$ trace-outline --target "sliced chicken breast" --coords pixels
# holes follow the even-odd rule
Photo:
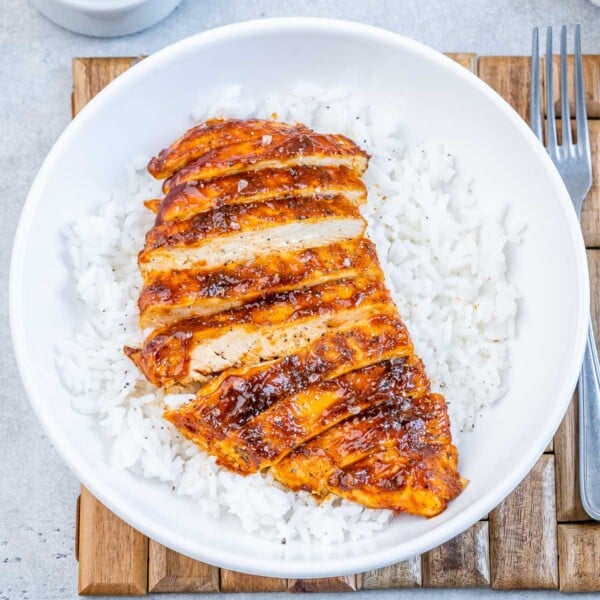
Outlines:
[[[156,224],[189,219],[195,215],[224,205],[252,203],[286,197],[305,198],[316,196],[342,196],[356,205],[363,204],[367,199],[366,187],[360,178],[353,170],[343,167],[336,168],[316,167],[298,167],[287,169],[266,169],[232,175],[205,181],[192,181],[172,189],[163,200],[157,199],[146,201],[146,206],[157,214]]]
[[[362,238],[299,251],[282,252],[260,256],[248,262],[226,264],[212,271],[199,271],[188,270],[152,273],[148,276],[139,298],[140,320],[142,328],[163,326],[181,319],[209,315],[240,306],[269,295],[312,286],[330,281],[361,276],[378,278],[381,274],[374,245],[367,239]]]
[[[276,479],[293,490],[306,490],[322,498],[332,493],[372,508],[384,508],[430,517],[440,513],[452,499],[462,491],[467,482],[460,477],[457,469],[458,459],[456,447],[452,444],[448,415],[443,397],[436,394],[427,395],[399,402],[395,399],[367,410],[338,424],[296,449],[272,467],[271,471]]]
[[[366,228],[366,224],[357,207],[342,197],[325,198],[313,197],[304,199],[290,198],[257,203],[230,205],[200,214],[188,220],[156,226],[147,233],[145,249],[139,255],[138,263],[142,274],[157,271],[209,268],[215,268],[226,263],[246,261],[263,254],[303,249],[360,237]]]
[[[312,384],[300,391],[278,401],[217,443],[218,451],[226,454],[229,462],[242,467],[244,473],[254,472],[272,466],[300,445],[340,422],[367,409],[393,399],[399,403],[409,401],[428,392],[429,384],[421,361],[413,355],[405,358],[397,358],[347,373],[336,378]]]
[[[334,281],[308,288],[272,295],[247,304],[242,307],[210,316],[181,321],[153,333],[145,341],[141,349],[125,348],[127,354],[150,382],[159,387],[169,387],[175,384],[187,384],[193,381],[204,381],[208,376],[231,367],[255,364],[292,353],[319,337],[329,329],[359,321],[384,311],[391,301],[382,279],[359,278]]]
[[[195,400],[173,411],[167,411],[164,416],[178,427],[182,433],[217,456],[219,462],[240,473],[253,473],[257,469],[246,447],[228,443],[218,444],[230,433],[241,428],[247,422],[281,400],[321,381],[329,380],[349,372],[387,359],[412,355],[413,349],[406,329],[391,304],[388,310],[366,320],[334,330],[329,331],[310,344],[293,353],[274,361],[256,366],[229,370],[207,383],[198,393]]]
[[[254,139],[212,149],[189,163],[164,182],[163,189],[164,194],[181,185],[192,181],[205,180],[231,175],[242,172],[270,169],[294,168],[303,166],[316,167],[345,167],[361,175],[367,168],[368,155],[364,151],[345,136],[329,134],[318,134],[309,130],[295,133],[273,134],[266,143],[264,139]]]
[[[146,206],[157,213],[155,227],[149,232],[138,262],[145,282],[139,300],[141,327],[154,329],[140,349],[124,349],[150,382],[162,387],[193,385],[198,392],[193,400],[163,414],[184,435],[232,471],[246,475],[269,468],[277,480],[293,490],[306,490],[320,499],[332,494],[375,508],[391,509],[429,517],[439,513],[467,484],[459,475],[444,397],[431,393],[426,373],[386,288],[374,245],[364,237],[365,223],[358,211],[367,194],[359,176],[367,169],[368,155],[345,136],[317,133],[302,125],[259,120],[215,119],[194,128],[150,161],[149,172],[162,182],[166,198],[147,201]]]
[[[211,119],[191,129],[167,148],[161,151],[157,157],[152,158],[148,166],[149,171],[156,179],[163,179],[170,176],[192,160],[201,156],[212,149],[228,145],[257,139],[261,140],[276,133],[287,134],[310,130],[303,125],[282,123],[272,120],[250,119]]]

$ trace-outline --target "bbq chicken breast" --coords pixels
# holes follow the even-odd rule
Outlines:
[[[144,281],[139,300],[140,325],[149,332],[141,348],[125,348],[126,353],[151,383],[163,388],[195,386],[195,398],[177,408],[165,410],[164,417],[183,434],[229,469],[244,476],[268,469],[279,482],[293,490],[306,490],[320,499],[332,494],[369,506],[430,517],[439,513],[464,488],[443,395],[432,393],[423,364],[415,354],[409,334],[387,290],[375,247],[365,236],[366,224],[359,211],[368,194],[361,178],[368,165],[368,155],[345,136],[316,133],[303,125],[261,120],[214,119],[193,128],[150,161],[149,172],[163,181],[164,198],[151,198],[144,204],[157,215],[137,261]]]

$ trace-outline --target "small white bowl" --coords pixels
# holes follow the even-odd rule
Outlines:
[[[138,32],[155,24],[167,16],[180,4],[181,0],[31,0],[32,4],[43,14],[52,21],[68,30],[85,35],[100,37],[116,37]]]
[[[589,315],[589,286],[585,251],[580,228],[567,192],[548,155],[522,119],[498,95],[474,75],[437,52],[391,32],[354,23],[314,19],[276,19],[238,24],[192,36],[141,61],[94,98],[73,120],[49,154],[30,191],[18,227],[11,266],[10,303],[12,335],[20,372],[31,403],[51,440],[77,476],[109,509],[150,537],[167,546],[202,561],[239,571],[278,577],[322,577],[366,571],[422,553],[460,533],[496,506],[525,476],[541,454],[560,423],[576,383],[585,342]],[[111,468],[96,418],[75,413],[55,366],[55,345],[73,332],[77,311],[61,230],[93,210],[124,182],[124,167],[135,155],[152,155],[191,125],[190,113],[202,98],[225,85],[240,84],[253,98],[272,90],[288,89],[298,81],[357,90],[376,111],[402,111],[407,143],[433,138],[445,140],[461,164],[494,194],[506,197],[511,208],[528,224],[525,239],[512,264],[511,277],[522,293],[517,337],[512,348],[509,394],[490,409],[460,447],[460,466],[470,484],[445,512],[430,520],[403,515],[366,541],[308,548],[291,539],[285,546],[245,532],[235,519],[203,516],[193,502],[171,493],[169,486]]]

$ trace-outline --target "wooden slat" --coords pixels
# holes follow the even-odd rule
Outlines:
[[[461,588],[486,586],[490,584],[489,544],[488,539],[488,522],[478,522],[469,529],[446,543],[423,555],[423,583],[424,587],[440,588],[445,587],[456,587]]]
[[[150,539],[149,549],[148,586],[150,592],[219,592],[219,572],[218,568],[192,559],[171,550]]]
[[[270,592],[282,592],[287,591],[287,580],[285,579],[255,576],[236,572],[225,569],[220,569],[220,588],[222,592],[245,592],[249,593]]]
[[[553,455],[543,454],[531,472],[512,494],[490,513],[489,523],[490,533],[490,559],[492,588],[507,589],[538,588],[549,589],[558,587],[558,579],[554,466],[554,459]]]
[[[588,519],[581,503],[579,491],[578,454],[578,417],[577,394],[575,394],[567,412],[555,436],[556,495],[557,509],[557,518],[558,522],[571,521],[584,521]]]
[[[592,166],[594,175],[592,186],[583,206],[581,219],[584,238],[587,247],[600,247],[600,120],[589,120],[590,145],[592,153]]]
[[[478,76],[494,89],[525,119],[529,119],[529,103],[530,57],[506,57],[487,56],[478,58]]]
[[[134,63],[138,60],[137,58],[125,57],[113,57],[111,58],[74,58],[72,64],[73,76],[72,111],[73,117],[102,89],[114,79],[125,71]]]
[[[474,53],[448,53],[447,56],[452,59],[459,64],[474,73],[476,73],[477,69],[477,55]]]
[[[560,524],[558,530],[559,567],[560,575],[560,590],[566,592],[600,592],[600,524]]]
[[[357,575],[356,583],[357,589],[362,590],[393,589],[419,587],[422,583],[422,576],[421,557],[417,556],[399,563],[382,568]]]
[[[80,504],[79,565],[79,595],[124,595],[145,594],[147,590],[148,560],[148,539],[116,516],[100,503],[87,489],[82,486]]]
[[[583,73],[585,85],[586,106],[588,115],[588,118],[600,118],[600,55],[585,55],[583,58]],[[555,109],[557,116],[561,116],[561,110],[559,68],[559,56],[555,55],[553,61],[553,81],[554,97],[556,98]],[[570,100],[570,111],[573,116],[575,113],[573,88],[573,56],[568,56],[568,76]]]
[[[352,575],[328,578],[310,579],[288,579],[288,591],[293,592],[317,592],[321,593],[330,592],[347,592],[356,590],[356,577]]]

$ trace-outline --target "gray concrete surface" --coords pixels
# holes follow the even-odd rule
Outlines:
[[[473,51],[483,54],[519,54],[528,53],[531,26],[580,22],[584,25],[584,51],[600,54],[600,10],[585,0],[359,0],[186,0],[169,19],[145,32],[116,40],[92,39],[68,33],[41,17],[25,0],[0,0],[0,300],[2,304],[0,338],[6,340],[0,359],[0,600],[41,600],[75,598],[77,565],[73,556],[74,515],[78,484],[51,446],[31,412],[19,380],[10,344],[6,304],[10,250],[19,213],[28,189],[46,153],[69,120],[70,66],[72,56],[147,54],[194,33],[228,23],[256,18],[302,15],[344,18],[381,26],[410,36],[443,51]],[[370,593],[370,597],[446,599],[504,596],[523,599],[551,595],[545,592],[500,594],[484,591],[413,591]],[[355,594],[357,600],[369,594]]]

